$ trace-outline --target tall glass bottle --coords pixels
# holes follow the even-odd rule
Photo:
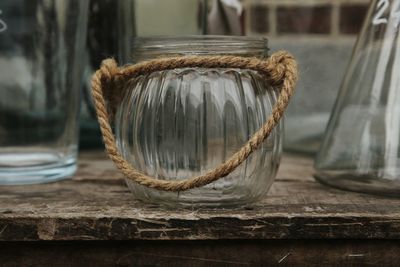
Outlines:
[[[317,179],[326,184],[349,190],[388,195],[400,196],[400,34],[400,0],[373,0],[368,15],[361,32],[332,114],[323,143],[316,160]]]

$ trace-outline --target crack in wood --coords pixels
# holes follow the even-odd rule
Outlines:
[[[5,225],[0,231],[0,238],[1,236],[6,229],[7,229],[8,225]]]
[[[285,259],[291,255],[291,252],[288,253],[281,258],[278,262],[278,264],[281,264]]]

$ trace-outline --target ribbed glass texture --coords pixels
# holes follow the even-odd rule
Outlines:
[[[132,80],[126,84],[126,93],[117,113],[116,132],[119,148],[125,158],[136,168],[149,175],[168,180],[183,179],[202,174],[225,161],[243,146],[255,131],[261,127],[271,113],[276,97],[275,91],[265,83],[260,75],[251,70],[226,69],[183,68],[152,73]],[[233,205],[249,203],[265,195],[273,181],[279,165],[281,150],[281,125],[279,125],[261,147],[251,155],[249,159],[228,176],[206,186],[182,192],[166,192],[147,188],[127,180],[128,185],[137,198],[153,203],[174,205],[179,204]]]

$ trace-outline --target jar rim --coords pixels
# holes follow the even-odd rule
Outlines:
[[[170,54],[195,55],[210,55],[223,54],[242,55],[267,56],[269,50],[268,45],[268,39],[264,37],[234,36],[210,35],[191,35],[187,36],[159,36],[137,37],[132,38],[132,48],[135,53],[141,55],[138,57],[144,57],[148,58],[160,54],[166,55]]]

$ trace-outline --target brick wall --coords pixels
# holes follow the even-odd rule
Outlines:
[[[285,148],[304,151],[315,152],[319,146],[319,140],[322,136],[350,58],[356,37],[360,30],[369,6],[369,0],[242,0],[245,6],[246,34],[256,36],[266,36],[269,40],[269,45],[272,51],[285,49],[294,54],[299,63],[300,77],[296,93],[289,106],[285,122]]]
[[[358,33],[360,29],[369,5],[370,0],[302,0],[243,0],[246,7],[246,33],[253,35],[267,34],[271,37],[277,36],[299,34],[305,34],[338,37],[342,35],[354,35]]]

